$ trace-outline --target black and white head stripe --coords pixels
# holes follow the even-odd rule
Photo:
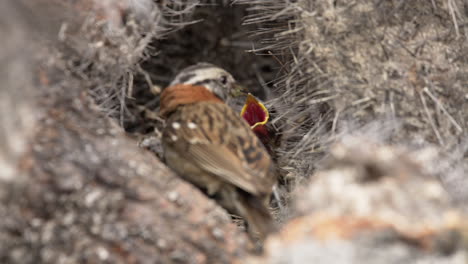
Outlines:
[[[229,74],[222,69],[212,64],[208,63],[198,63],[198,64],[190,66],[182,70],[174,79],[171,83],[170,86],[177,84],[197,84],[202,82],[208,79],[214,79],[223,74]]]
[[[210,68],[218,68],[214,65],[209,63],[205,63],[203,62],[195,65],[190,66],[182,70],[176,77],[171,84],[172,85],[176,84],[191,83],[193,83],[189,81],[196,76],[196,75],[195,71]]]
[[[179,84],[183,84],[197,86],[203,86],[212,92],[220,98],[226,100],[229,92],[233,87],[235,81],[231,74],[227,72],[223,69],[212,64],[208,63],[198,63],[198,64],[188,67],[182,70],[173,80],[170,85],[171,86]]]

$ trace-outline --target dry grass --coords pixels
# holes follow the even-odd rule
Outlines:
[[[160,151],[158,132],[163,123],[157,115],[160,91],[182,67],[202,61],[212,62],[229,70],[238,80],[266,102],[272,113],[272,124],[282,136],[282,145],[274,150],[281,173],[280,198],[286,206],[277,213],[281,222],[293,215],[291,204],[292,193],[327,165],[324,161],[330,154],[330,145],[351,135],[367,138],[371,142],[398,148],[403,145],[410,149],[428,149],[438,154],[424,162],[428,174],[438,176],[453,198],[462,204],[468,201],[467,161],[468,113],[468,65],[467,34],[468,8],[462,0],[366,1],[287,0],[187,1],[166,1],[130,0],[118,7],[110,1],[88,1],[95,16],[74,17],[67,23],[53,23],[59,27],[45,38],[46,43],[53,43],[52,48],[59,47],[55,56],[42,61],[42,65],[59,61],[64,63],[60,65],[66,77],[60,81],[74,80],[87,89],[102,111],[111,117],[131,135],[138,138],[149,136],[153,138],[142,145]],[[25,144],[33,106],[24,94],[33,94],[28,89],[35,74],[28,66],[29,50],[23,48],[31,33],[13,13],[29,12],[13,0],[0,4],[1,10],[8,10],[0,21],[17,25],[25,30],[1,31],[9,36],[0,58],[3,65],[10,65],[8,74],[0,76],[5,81],[0,92],[1,109],[19,109],[10,116],[1,115],[0,147],[0,166],[15,161]],[[11,168],[9,175],[0,178],[12,177],[15,171]],[[70,100],[77,94],[70,91]],[[362,149],[367,148],[366,142],[362,141]],[[68,12],[64,17],[70,19]]]
[[[152,137],[147,147],[159,153],[159,131],[163,122],[157,117],[158,93],[182,67],[202,61],[212,62],[231,71],[238,80],[262,98],[267,99],[267,105],[273,113],[272,124],[282,136],[282,145],[275,150],[281,172],[280,196],[283,203],[289,204],[291,191],[303,183],[319,168],[328,151],[328,145],[350,133],[359,133],[394,144],[410,144],[439,145],[441,151],[456,149],[467,134],[468,119],[459,108],[467,108],[466,93],[464,42],[467,37],[462,34],[465,20],[460,1],[419,1],[416,10],[413,4],[394,1],[378,2],[281,1],[277,0],[239,1],[231,3],[211,1],[183,3],[175,1],[173,6],[155,6],[161,13],[150,13],[143,17],[153,19],[156,23],[141,23],[137,16],[126,21],[117,29],[102,35],[103,28],[96,28],[94,22],[83,25],[89,42],[99,44],[80,61],[83,76],[103,110],[116,119],[129,132],[137,136]],[[116,56],[112,53],[117,47],[128,50],[128,56]],[[290,211],[287,205],[279,215],[280,219],[289,218]],[[229,18],[230,23],[220,27],[219,21]],[[116,61],[106,61],[106,58],[120,58]],[[455,160],[463,159],[461,153]],[[77,54],[83,54],[79,48]]]
[[[285,176],[292,185],[299,185],[319,168],[328,151],[328,145],[348,134],[361,134],[397,145],[436,146],[440,151],[449,153],[458,148],[457,157],[449,160],[458,160],[458,170],[463,170],[460,164],[466,163],[463,139],[468,135],[468,120],[466,114],[468,107],[466,87],[468,83],[465,77],[467,71],[466,48],[466,6],[460,1],[378,1],[235,1],[250,6],[251,15],[247,17],[245,23],[257,25],[257,30],[251,33],[261,40],[254,50],[258,53],[269,53],[280,61],[282,77],[274,81],[275,92],[267,105],[279,112],[272,122],[283,130],[283,146],[277,150],[282,168],[286,171]],[[455,181],[466,186],[466,181],[460,173]],[[448,171],[441,179],[453,178]],[[368,130],[371,122],[374,129]]]

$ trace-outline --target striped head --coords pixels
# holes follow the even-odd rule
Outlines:
[[[208,63],[199,63],[188,67],[182,70],[174,79],[171,83],[170,86],[181,84],[197,86],[203,86],[222,100],[225,101],[227,100],[229,95],[236,86],[236,82],[232,75],[226,71],[212,64]]]

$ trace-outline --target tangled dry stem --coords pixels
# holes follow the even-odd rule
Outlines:
[[[66,77],[74,80],[94,98],[100,111],[113,118],[132,136],[152,135],[156,142],[150,145],[158,147],[158,129],[162,124],[156,113],[158,106],[158,93],[182,67],[202,61],[212,62],[225,68],[259,96],[265,98],[272,113],[272,123],[283,136],[283,144],[275,150],[282,176],[281,199],[288,205],[277,214],[281,222],[296,214],[308,214],[311,209],[301,211],[291,207],[291,193],[311,178],[314,182],[310,188],[333,185],[327,182],[327,177],[338,171],[342,177],[377,171],[384,174],[399,174],[394,169],[408,161],[407,157],[420,158],[418,173],[440,179],[451,198],[466,204],[468,183],[464,176],[468,170],[466,161],[468,126],[468,68],[466,23],[467,7],[461,0],[371,1],[245,0],[229,1],[121,1],[117,6],[111,1],[84,1],[73,6],[79,10],[92,10],[96,16],[79,18],[63,12],[63,21],[49,37],[56,54],[41,63],[41,70],[51,65],[58,66]],[[11,74],[1,75],[6,84],[2,87],[0,99],[3,111],[16,107],[14,114],[1,116],[0,148],[0,165],[13,164],[20,157],[34,122],[30,118],[35,108],[31,99],[21,94],[35,94],[23,87],[31,86],[31,79],[11,76],[37,76],[27,65],[29,54],[20,49],[35,29],[11,14],[26,12],[21,2],[4,1],[0,10],[20,10],[5,13],[1,23],[13,23],[23,29],[4,33],[10,36],[0,57],[4,66],[7,62]],[[377,155],[382,148],[393,154],[404,153],[403,158],[388,165]],[[319,209],[327,203],[313,197],[300,201]],[[336,158],[331,145],[337,142],[347,151],[344,157]],[[407,195],[408,204],[426,205],[424,198]],[[80,89],[63,94],[65,102],[73,103]],[[8,174],[0,175],[2,180],[11,179],[17,172],[13,166]],[[44,78],[37,80],[45,87],[57,81]],[[55,93],[54,89],[40,89],[42,95]],[[346,143],[350,135],[360,145]],[[42,51],[42,47],[31,45],[29,50]],[[336,207],[344,202],[336,196]],[[294,254],[304,253],[304,249],[297,248]],[[12,59],[11,54],[25,53]],[[431,153],[429,159],[420,153]],[[321,248],[313,243],[303,245]],[[350,190],[342,186],[343,193]],[[229,18],[230,23],[221,23]]]

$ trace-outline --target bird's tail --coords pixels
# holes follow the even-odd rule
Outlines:
[[[244,193],[239,197],[239,201],[236,206],[238,210],[242,217],[244,217],[247,222],[249,232],[252,236],[257,237],[261,242],[265,239],[267,235],[275,231],[276,231],[276,226],[272,217],[263,199],[261,199],[248,193]]]

